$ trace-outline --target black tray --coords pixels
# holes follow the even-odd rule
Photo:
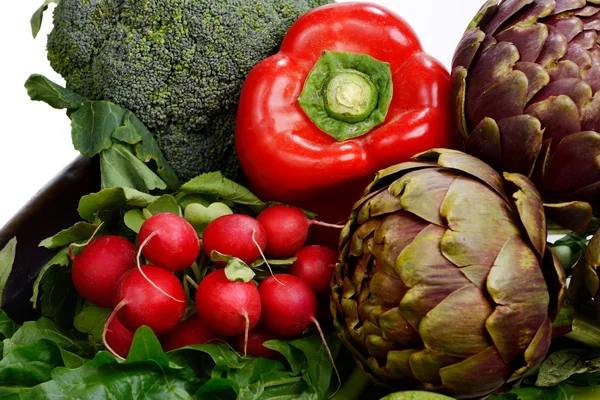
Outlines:
[[[39,318],[38,313],[32,307],[30,300],[32,293],[32,285],[40,270],[53,256],[54,252],[38,246],[41,241],[62,229],[69,227],[81,218],[77,214],[78,203],[81,196],[100,190],[100,181],[99,164],[96,158],[90,159],[79,156],[58,175],[43,188],[0,230],[0,250],[4,247],[12,237],[17,237],[17,243],[15,261],[2,297],[2,308],[16,323]]]

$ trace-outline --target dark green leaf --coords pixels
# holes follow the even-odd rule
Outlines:
[[[228,379],[218,378],[213,378],[199,388],[195,395],[195,399],[202,400],[236,400],[239,387],[234,381]]]
[[[102,344],[102,335],[104,326],[111,312],[111,310],[107,308],[99,307],[90,303],[86,303],[83,307],[76,315],[74,319],[74,327],[80,332],[89,334],[89,339],[91,343],[98,346]]]
[[[195,392],[199,386],[198,380],[191,369],[164,367],[152,361],[129,363],[120,363],[112,356],[106,352],[100,352],[90,361],[76,369],[56,368],[52,373],[52,380],[20,392],[21,398],[34,399],[62,398],[73,399],[133,399],[137,398],[152,399],[192,399],[190,393]]]
[[[46,0],[43,5],[38,8],[31,17],[30,22],[32,33],[34,39],[40,31],[44,13],[47,9],[50,3],[58,4],[61,0]]]
[[[32,100],[45,102],[52,107],[58,109],[67,109],[74,110],[82,107],[86,99],[69,89],[63,87],[51,81],[44,76],[37,74],[32,74],[25,83],[28,94]]]
[[[74,242],[83,241],[90,239],[98,227],[98,224],[93,224],[83,221],[79,221],[69,228],[63,230],[51,237],[43,240],[40,244],[40,246],[52,249],[69,245]]]
[[[122,145],[116,143],[100,152],[100,161],[101,183],[102,188],[123,187],[132,188],[144,192],[149,192],[156,189],[166,189],[168,185],[145,164],[132,154],[128,148]]]
[[[224,177],[219,171],[199,175],[181,186],[180,191],[188,194],[205,195],[212,196],[217,199],[222,200],[227,200],[238,204],[242,204],[252,208],[255,212],[259,212],[269,205],[259,199],[246,188]]]
[[[0,250],[0,307],[2,304],[2,298],[7,280],[12,270],[13,264],[15,259],[17,240],[14,236],[5,246],[4,248]]]
[[[124,116],[127,110],[113,103],[106,101],[87,101],[76,111],[70,115],[71,119],[72,137],[73,144],[76,150],[80,151],[85,156],[90,158],[113,145],[112,135],[115,130],[122,125]]]
[[[13,336],[13,335],[20,326],[14,322],[4,311],[0,309],[0,339],[9,338]]]
[[[16,347],[0,361],[0,381],[3,385],[14,386],[32,386],[51,380],[51,371],[56,368],[65,366],[71,368],[75,368],[81,366],[86,360],[74,354],[60,348],[54,341],[47,339],[40,339],[36,341]]]
[[[562,384],[555,387],[544,388],[534,387],[529,387],[513,389],[510,393],[517,395],[519,400],[573,400],[573,391],[566,385]]]
[[[175,198],[171,195],[166,195],[161,196],[147,207],[146,208],[152,215],[165,212],[174,214],[182,216],[181,208]]]
[[[21,346],[32,343],[42,339],[47,339],[53,342],[62,349],[78,355],[78,356],[86,358],[94,354],[96,350],[90,343],[78,339],[66,330],[57,326],[53,321],[44,317],[42,317],[36,321],[28,321],[24,323],[20,329],[18,329],[10,339],[5,339],[3,353],[6,356],[15,349]]]
[[[45,277],[45,276],[53,266],[60,266],[64,267],[68,266],[70,262],[68,254],[69,254],[69,250],[67,246],[56,253],[54,257],[41,269],[33,285],[33,294],[30,300],[33,304],[33,308],[37,308],[38,300],[40,289],[41,284]]]
[[[212,201],[200,195],[189,195],[184,192],[180,192],[175,195],[176,200],[184,210],[188,205],[196,203],[200,204],[206,207],[211,205]]]
[[[77,309],[80,304],[81,300],[74,286],[71,275],[71,270],[62,266],[55,265],[46,271],[41,285],[42,293],[40,297],[40,308],[42,315],[52,319],[58,324],[64,327],[71,327]]]
[[[179,179],[164,157],[158,145],[150,131],[146,127],[133,113],[129,112],[125,115],[124,122],[124,126],[134,132],[133,139],[138,137],[142,139],[135,144],[136,157],[145,163],[152,161],[155,163],[157,173],[166,183],[171,190],[177,190],[180,185]]]
[[[131,188],[116,187],[112,188],[104,189],[99,192],[87,195],[82,197],[79,203],[78,210],[80,216],[87,221],[93,222],[99,211],[103,210],[124,209],[129,209],[135,207],[146,207],[158,198],[158,197],[147,194]]]
[[[130,351],[127,358],[126,363],[130,364],[138,362],[153,361],[161,366],[166,367],[169,365],[169,360],[163,351],[161,345],[153,331],[148,326],[142,326],[136,330]]]

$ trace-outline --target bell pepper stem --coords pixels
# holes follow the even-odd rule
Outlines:
[[[364,373],[360,368],[356,367],[348,378],[344,384],[340,389],[330,400],[357,400],[361,398],[363,394],[371,384],[371,381]]]

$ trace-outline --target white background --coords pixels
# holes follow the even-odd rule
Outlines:
[[[32,38],[29,22],[32,13],[42,4],[44,0],[21,0],[4,3],[0,26],[0,229],[40,189],[74,159],[77,153],[72,147],[70,135],[70,122],[63,110],[56,110],[44,103],[30,101],[23,84],[31,73],[40,73],[60,84],[65,83],[50,67],[45,54],[46,36],[52,25],[51,8],[46,12],[41,31],[36,40]],[[439,59],[449,68],[454,50],[467,25],[485,0],[462,0],[458,1],[438,0],[381,0],[372,2],[386,6],[401,15],[413,28],[419,36],[426,51]]]

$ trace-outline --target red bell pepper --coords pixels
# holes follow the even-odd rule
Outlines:
[[[330,222],[345,222],[354,203],[378,170],[409,159],[416,153],[436,147],[457,147],[451,132],[449,116],[449,74],[437,60],[424,53],[417,36],[403,19],[383,7],[366,3],[336,3],[317,8],[305,14],[292,25],[285,37],[278,53],[262,61],[253,68],[244,83],[239,100],[235,133],[236,151],[252,190],[261,198],[289,203],[315,211],[320,219]],[[375,126],[365,130],[361,119],[373,108],[373,103],[360,97],[366,92],[377,97],[375,103],[389,102],[389,106]],[[387,89],[379,77],[364,79],[365,71],[361,54],[366,55],[385,70],[392,81]],[[328,52],[360,58],[342,61],[337,67],[323,66],[323,58],[331,56]],[[326,110],[318,110],[316,116],[303,109],[303,101],[325,104]],[[315,85],[310,75],[330,74]],[[391,100],[380,94],[389,89]],[[321,117],[332,120],[323,124]],[[345,78],[355,72],[359,75]]]

